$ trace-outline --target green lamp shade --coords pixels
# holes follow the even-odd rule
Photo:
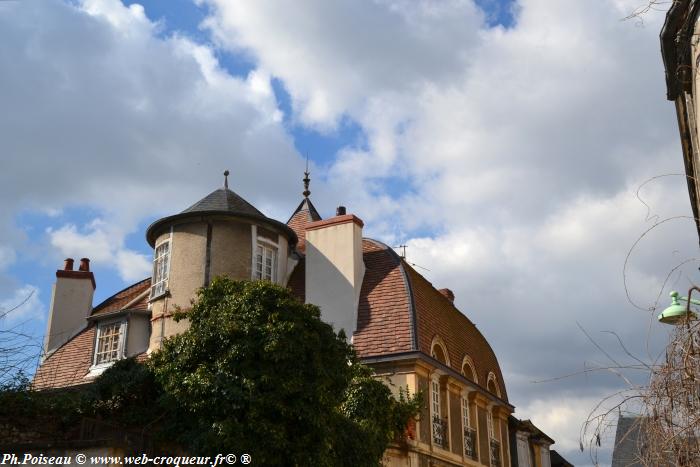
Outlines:
[[[675,291],[670,294],[672,298],[672,304],[668,307],[660,314],[658,316],[659,321],[666,324],[675,324],[684,319],[689,315],[690,319],[695,319],[696,317],[695,313],[687,311],[686,305],[680,303],[678,292]]]

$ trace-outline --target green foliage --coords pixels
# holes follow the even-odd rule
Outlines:
[[[318,306],[300,303],[287,289],[265,282],[244,282],[216,278],[209,287],[201,289],[192,310],[176,317],[189,320],[190,330],[165,342],[163,349],[152,356],[149,364],[166,391],[189,420],[193,421],[177,440],[194,452],[248,452],[262,465],[377,465],[387,445],[396,434],[402,432],[409,418],[416,413],[414,401],[396,401],[386,385],[372,377],[370,370],[358,363],[351,346],[327,324],[321,321]]]
[[[144,425],[161,417],[165,411],[160,402],[164,395],[161,387],[155,380],[153,373],[147,366],[138,363],[133,357],[115,362],[97,378],[86,395],[88,399],[88,411],[93,418],[107,420],[113,424],[117,424],[126,428],[140,428]]]
[[[86,414],[86,396],[79,390],[61,391],[49,391],[41,392],[32,390],[29,380],[21,373],[14,380],[5,382],[0,388],[0,442],[11,440],[13,435],[29,431],[39,436],[43,436],[51,440],[59,440],[72,429],[79,425],[81,418]]]
[[[369,368],[360,364],[353,365],[355,376],[346,391],[344,400],[341,406],[342,417],[334,445],[335,451],[336,465],[352,466],[359,465],[366,466],[381,465],[381,457],[389,442],[403,435],[408,421],[419,412],[423,397],[419,394],[411,397],[403,388],[399,388],[399,400],[394,397],[389,386],[374,376]]]

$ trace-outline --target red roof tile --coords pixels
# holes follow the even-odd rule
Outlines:
[[[84,378],[88,372],[92,362],[92,350],[95,343],[95,326],[91,325],[70,340],[47,357],[35,373],[32,384],[35,389],[57,388],[82,384],[88,382]]]
[[[129,309],[141,309],[146,310],[148,307],[148,294],[136,302],[132,303],[137,297],[150,289],[151,282],[151,278],[147,278],[128,287],[118,292],[93,308],[92,315],[100,314],[120,310],[129,304]]]
[[[434,337],[438,334],[447,347],[451,367],[457,372],[461,372],[461,366],[465,356],[469,356],[473,360],[479,385],[486,388],[489,372],[493,372],[496,377],[501,393],[501,397],[504,401],[508,401],[502,374],[496,357],[490,345],[481,333],[469,319],[455,307],[453,303],[439,291],[434,288],[431,283],[404,262],[403,266],[409,276],[416,308],[417,329],[419,350],[427,355],[431,355],[431,345]]]
[[[433,338],[438,334],[447,346],[451,367],[460,374],[464,356],[468,356],[473,360],[480,387],[486,387],[489,372],[493,372],[497,379],[503,400],[507,402],[507,395],[500,367],[492,349],[482,334],[470,320],[456,308],[450,300],[405,262],[388,246],[370,239],[363,239],[363,256],[366,268],[360,296],[357,329],[353,336],[353,344],[359,356],[365,358],[417,350],[430,357]],[[300,300],[304,301],[305,283],[305,266],[303,258],[293,272],[289,282],[290,289]]]
[[[366,357],[404,352],[415,350],[412,321],[413,310],[408,287],[399,257],[392,249],[381,243],[363,238],[363,256],[366,269],[359,300],[357,329],[353,336],[353,344],[360,357]]]
[[[95,344],[95,324],[86,324],[86,328],[51,354],[43,361],[35,374],[32,385],[37,389],[57,388],[82,384],[89,382],[85,378],[92,363],[93,348]],[[136,299],[150,289],[151,279],[149,278],[132,285],[118,292],[95,307],[92,312],[93,316],[123,309],[128,305],[129,309],[146,310],[148,306],[148,294],[137,300]]]
[[[297,249],[302,252],[305,251],[305,231],[308,224],[321,220],[321,217],[309,198],[304,198],[300,204],[287,222],[287,224],[296,234],[298,238]]]

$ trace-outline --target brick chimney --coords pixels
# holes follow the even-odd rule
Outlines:
[[[439,292],[444,296],[451,302],[454,303],[455,296],[452,290],[448,288],[442,288],[444,289],[439,289]]]
[[[345,214],[345,208],[340,206],[335,217],[311,223],[306,226],[305,240],[306,244],[306,265],[305,269],[306,291],[306,302],[318,305],[321,309],[321,317],[324,321],[333,325],[336,332],[343,328],[350,341],[357,326],[357,312],[360,292],[365,270],[362,251],[362,220],[352,214]]]
[[[87,325],[86,320],[92,309],[92,300],[96,285],[93,273],[89,269],[89,258],[81,258],[79,270],[75,271],[73,258],[67,258],[64,262],[64,268],[56,271],[56,281],[52,289],[52,294],[46,334],[44,341],[44,351],[45,355],[53,351],[62,345]]]

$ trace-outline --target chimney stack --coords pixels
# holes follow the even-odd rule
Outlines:
[[[339,206],[335,217],[307,224],[305,233],[306,253],[305,278],[306,282],[306,302],[318,305],[321,310],[321,318],[326,322],[333,325],[336,332],[343,328],[350,341],[357,326],[357,313],[360,295],[365,269],[362,250],[362,220],[352,214],[346,214],[345,207]]]
[[[56,281],[52,289],[52,294],[46,334],[44,341],[44,355],[48,354],[61,346],[86,326],[86,320],[92,309],[92,300],[96,285],[93,273],[89,269],[89,258],[81,258],[79,270],[74,270],[74,258],[65,258],[64,267],[56,271]]]
[[[450,302],[454,303],[455,296],[452,290],[448,288],[444,288],[439,290],[440,293],[447,298]]]

